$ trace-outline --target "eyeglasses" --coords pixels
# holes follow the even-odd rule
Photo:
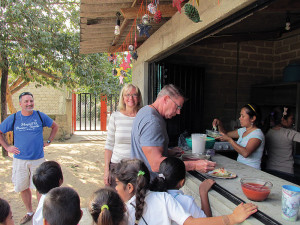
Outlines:
[[[175,106],[176,105],[178,110],[181,110],[182,108],[182,106],[178,105],[169,95],[169,97],[173,102],[174,104],[175,102]]]
[[[124,96],[128,98],[130,97],[137,98],[138,96],[138,94],[125,94]]]
[[[33,94],[29,92],[24,92],[19,95],[19,99],[20,101],[22,97],[26,95],[29,95],[33,97]]]

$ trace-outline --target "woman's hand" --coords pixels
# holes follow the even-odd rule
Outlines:
[[[110,172],[109,171],[105,171],[104,174],[104,183],[106,186],[110,186],[111,182],[110,177]]]
[[[214,139],[218,140],[228,142],[233,138],[230,137],[226,134],[221,132],[220,134],[223,135]]]
[[[247,204],[242,203],[241,204],[237,206],[231,215],[228,215],[228,216],[230,220],[231,224],[236,224],[240,223],[244,221],[251,215],[256,212],[257,212],[257,206],[251,203],[245,203]]]

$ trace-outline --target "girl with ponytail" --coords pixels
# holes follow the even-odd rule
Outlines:
[[[127,225],[127,222],[126,211],[124,203],[116,192],[116,191],[110,188],[104,188],[97,190],[93,195],[91,200],[89,204],[89,211],[96,225]]]
[[[266,144],[267,160],[266,171],[274,175],[290,181],[295,183],[294,176],[294,170],[293,163],[294,165],[293,150],[293,142],[300,142],[300,133],[292,129],[294,121],[294,111],[289,107],[285,106],[283,107],[278,107],[274,108],[265,122],[266,130]]]
[[[128,225],[132,225],[136,224],[141,225],[171,225],[172,220],[173,221],[178,224],[191,225],[197,224],[214,225],[230,225],[240,223],[257,211],[257,207],[251,203],[239,205],[231,215],[206,218],[193,218],[190,213],[186,212],[178,202],[169,194],[165,192],[153,192],[149,190],[150,174],[148,169],[143,162],[137,159],[129,159],[127,160],[122,160],[116,167],[115,173],[116,183],[117,184],[116,189],[122,200],[126,203],[128,214]]]
[[[211,217],[212,215],[208,197],[208,192],[212,186],[215,182],[214,180],[208,179],[202,182],[199,187],[199,193],[201,201],[201,208],[197,205],[193,197],[185,195],[180,189],[184,186],[185,182],[186,173],[185,166],[184,162],[178,158],[174,157],[169,157],[164,159],[160,165],[159,172],[159,176],[155,178],[151,184],[150,189],[154,191],[163,191],[167,192],[171,195],[180,203],[184,210],[190,213],[194,218]]]

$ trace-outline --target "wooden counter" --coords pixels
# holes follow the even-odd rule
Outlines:
[[[280,223],[286,225],[291,225],[300,224],[300,213],[298,213],[298,220],[295,222],[290,222],[282,219],[281,214],[281,201],[282,185],[288,184],[290,185],[299,186],[294,184],[269,174],[240,163],[236,161],[223,156],[217,154],[212,157],[212,161],[217,162],[217,168],[222,167],[226,168],[229,171],[237,174],[238,177],[234,179],[219,179],[215,178],[216,183],[238,197],[246,202],[251,202],[257,205],[259,210],[275,220]],[[262,202],[255,202],[247,199],[242,190],[240,183],[240,178],[247,177],[258,178],[266,180],[272,182],[273,186],[270,194],[266,200]],[[209,193],[209,198],[212,210],[213,216],[223,215],[232,213],[236,205],[223,196],[217,192],[212,189]],[[198,205],[201,205],[199,195],[198,189],[201,181],[190,174],[188,172],[185,186],[183,188],[184,193],[192,196],[195,198]],[[260,221],[253,217],[251,217],[241,224],[264,224],[260,222]]]

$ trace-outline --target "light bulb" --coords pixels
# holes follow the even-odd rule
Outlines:
[[[117,25],[116,24],[114,34],[116,35],[120,35],[120,27],[121,26]]]

